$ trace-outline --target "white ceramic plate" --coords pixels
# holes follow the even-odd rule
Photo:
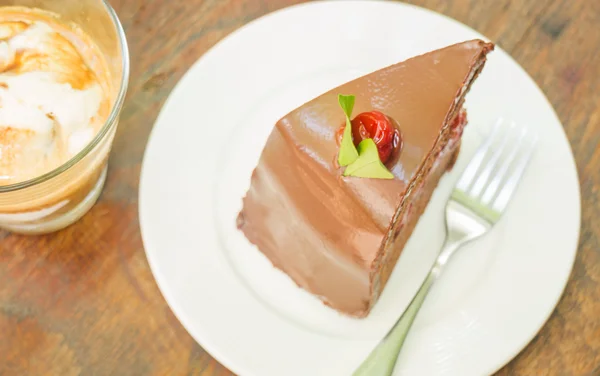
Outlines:
[[[537,130],[541,139],[533,161],[503,220],[491,234],[460,251],[430,294],[404,346],[395,372],[399,375],[481,375],[493,373],[523,349],[543,325],[562,294],[575,257],[580,220],[580,202],[577,173],[570,148],[559,121],[542,92],[516,62],[499,48],[491,54],[487,65],[466,101],[470,119],[457,167],[443,179],[403,253],[381,299],[368,319],[358,320],[340,316],[303,291],[273,267],[235,228],[235,219],[252,170],[275,121],[290,110],[321,93],[345,81],[420,53],[481,35],[455,21],[419,8],[395,3],[365,1],[333,2],[294,6],[259,19],[238,30],[207,52],[188,72],[171,95],[156,122],[145,156],[140,189],[140,220],[148,260],[166,300],[191,335],[218,360],[237,374],[263,376],[349,375],[407,306],[437,254],[444,236],[443,205],[453,183],[494,120],[501,115]]]

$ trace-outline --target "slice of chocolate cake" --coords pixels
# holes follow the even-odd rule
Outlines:
[[[457,44],[419,56],[380,70],[347,83],[328,92],[296,109],[278,121],[268,140],[255,170],[238,219],[238,226],[250,242],[299,285],[317,296],[326,304],[344,313],[358,317],[365,317],[376,302],[387,282],[397,260],[441,177],[453,164],[459,151],[461,134],[466,122],[466,114],[462,108],[465,95],[481,70],[493,45],[480,40],[474,40]],[[352,140],[362,161],[370,155],[386,173],[378,178],[352,164],[341,162],[340,149],[346,123],[352,126]],[[352,94],[355,98],[354,108],[344,109],[359,115],[347,123],[340,94]],[[378,152],[369,154],[368,145],[376,147]],[[363,139],[372,139],[375,144],[359,143]]]

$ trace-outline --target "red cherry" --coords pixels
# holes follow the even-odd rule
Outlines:
[[[351,121],[353,138],[353,141],[357,146],[362,140],[370,138],[374,141],[378,149],[380,159],[384,164],[388,161],[398,142],[399,134],[388,117],[379,111],[363,112],[358,115]]]

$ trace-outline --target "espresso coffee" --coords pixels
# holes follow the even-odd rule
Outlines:
[[[62,19],[60,15],[43,10],[25,7],[6,6],[0,8],[0,228],[26,233],[42,233],[57,230],[70,224],[87,212],[100,194],[106,175],[106,164],[115,126],[94,149],[83,151],[93,141],[109,120],[118,91],[113,86],[114,82],[105,56],[93,40],[77,25]],[[29,183],[53,172],[78,158],[80,160],[53,178],[31,187],[3,194],[2,189]]]

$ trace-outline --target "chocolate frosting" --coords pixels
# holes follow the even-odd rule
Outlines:
[[[324,302],[345,313],[361,316],[370,306],[372,287],[369,275],[407,188],[417,176],[437,144],[444,141],[443,135],[461,103],[462,97],[493,45],[474,39],[409,59],[349,82],[318,97],[291,112],[278,121],[267,142],[251,180],[251,186],[244,199],[238,225],[248,239],[278,267],[287,273],[297,284],[320,297]],[[354,115],[377,109],[398,122],[403,139],[403,146],[400,156],[387,166],[396,177],[392,180],[370,179],[342,176],[343,169],[335,163],[338,152],[336,134],[345,117],[337,101],[338,94],[356,95]]]

